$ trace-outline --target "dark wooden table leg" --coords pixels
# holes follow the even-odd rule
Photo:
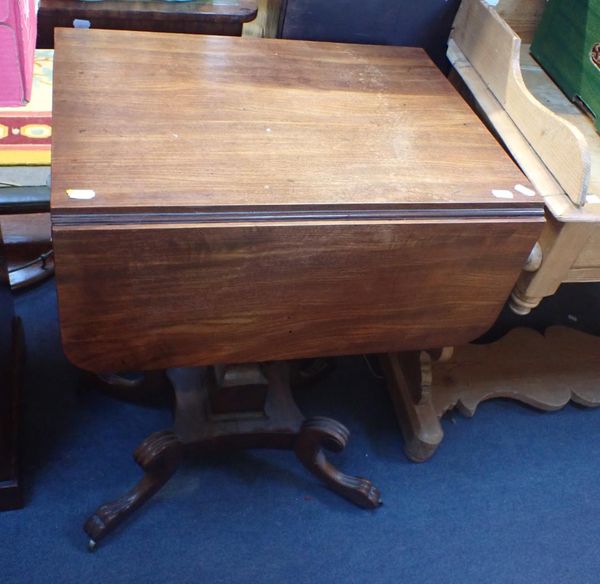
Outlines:
[[[89,545],[90,551],[94,550],[98,542],[114,530],[129,516],[140,507],[166,484],[177,469],[182,459],[182,444],[172,431],[161,431],[153,434],[144,440],[134,453],[134,458],[137,463],[145,472],[144,477],[129,491],[114,501],[103,505],[85,522],[84,529],[90,538]]]
[[[348,429],[343,425],[335,420],[323,417],[315,417],[304,421],[295,443],[294,450],[297,456],[304,466],[334,491],[358,506],[369,509],[375,508],[382,504],[380,492],[368,479],[345,474],[332,465],[326,458],[322,448],[335,452],[340,452],[345,448],[350,434]]]
[[[350,432],[339,422],[326,418],[315,418],[305,421],[293,399],[290,387],[290,372],[286,362],[262,364],[231,365],[212,367],[194,367],[171,369],[167,373],[175,391],[175,432],[160,432],[147,438],[136,451],[135,458],[146,474],[134,488],[117,500],[100,507],[83,527],[90,538],[90,548],[111,532],[164,485],[175,471],[181,460],[183,451],[201,454],[223,450],[261,448],[293,450],[305,467],[334,491],[360,507],[372,509],[381,504],[380,492],[368,479],[343,474],[326,459],[323,448],[337,453],[346,446]]]

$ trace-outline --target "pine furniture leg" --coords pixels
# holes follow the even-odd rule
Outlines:
[[[569,328],[557,326],[548,328],[544,334],[525,328],[514,329],[497,341],[487,344],[468,344],[455,348],[453,353],[426,351],[382,355],[382,361],[387,377],[389,391],[395,405],[399,423],[404,437],[406,454],[412,461],[423,462],[433,455],[443,437],[440,419],[445,413],[455,408],[468,417],[473,416],[479,404],[486,400],[499,397],[513,399],[539,409],[549,411],[561,409],[571,400],[586,407],[600,406],[600,391],[598,359],[600,352],[600,338]]]

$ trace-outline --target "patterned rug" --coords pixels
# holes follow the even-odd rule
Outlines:
[[[34,76],[31,101],[24,107],[0,108],[0,166],[29,165],[50,165],[51,129],[53,50],[45,49],[38,49],[35,56],[34,67]]]

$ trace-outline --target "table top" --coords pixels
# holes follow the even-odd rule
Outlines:
[[[191,213],[212,210],[352,209],[461,208],[504,208],[540,207],[540,200],[514,191],[515,184],[530,184],[423,50],[416,48],[118,31],[63,29],[57,31],[55,66],[52,204],[55,217],[73,214],[129,214]],[[70,198],[66,190],[92,191],[93,199]]]

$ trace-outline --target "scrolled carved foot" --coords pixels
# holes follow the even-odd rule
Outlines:
[[[168,481],[177,469],[181,461],[183,450],[182,444],[176,435],[171,431],[163,431],[152,434],[141,443],[134,453],[134,460],[145,472],[144,477],[129,491],[116,500],[103,505],[87,520],[84,526],[84,530],[90,538],[89,546],[90,552],[94,549],[99,541],[105,537],[120,525],[124,520],[149,499]]]
[[[324,448],[333,452],[341,452],[345,447],[349,438],[349,430],[342,424],[332,419],[321,417],[316,417],[305,421],[296,439],[294,449],[297,456],[304,466],[333,490],[360,507],[372,509],[382,504],[380,492],[368,479],[344,474],[331,464],[327,459],[323,451]]]

